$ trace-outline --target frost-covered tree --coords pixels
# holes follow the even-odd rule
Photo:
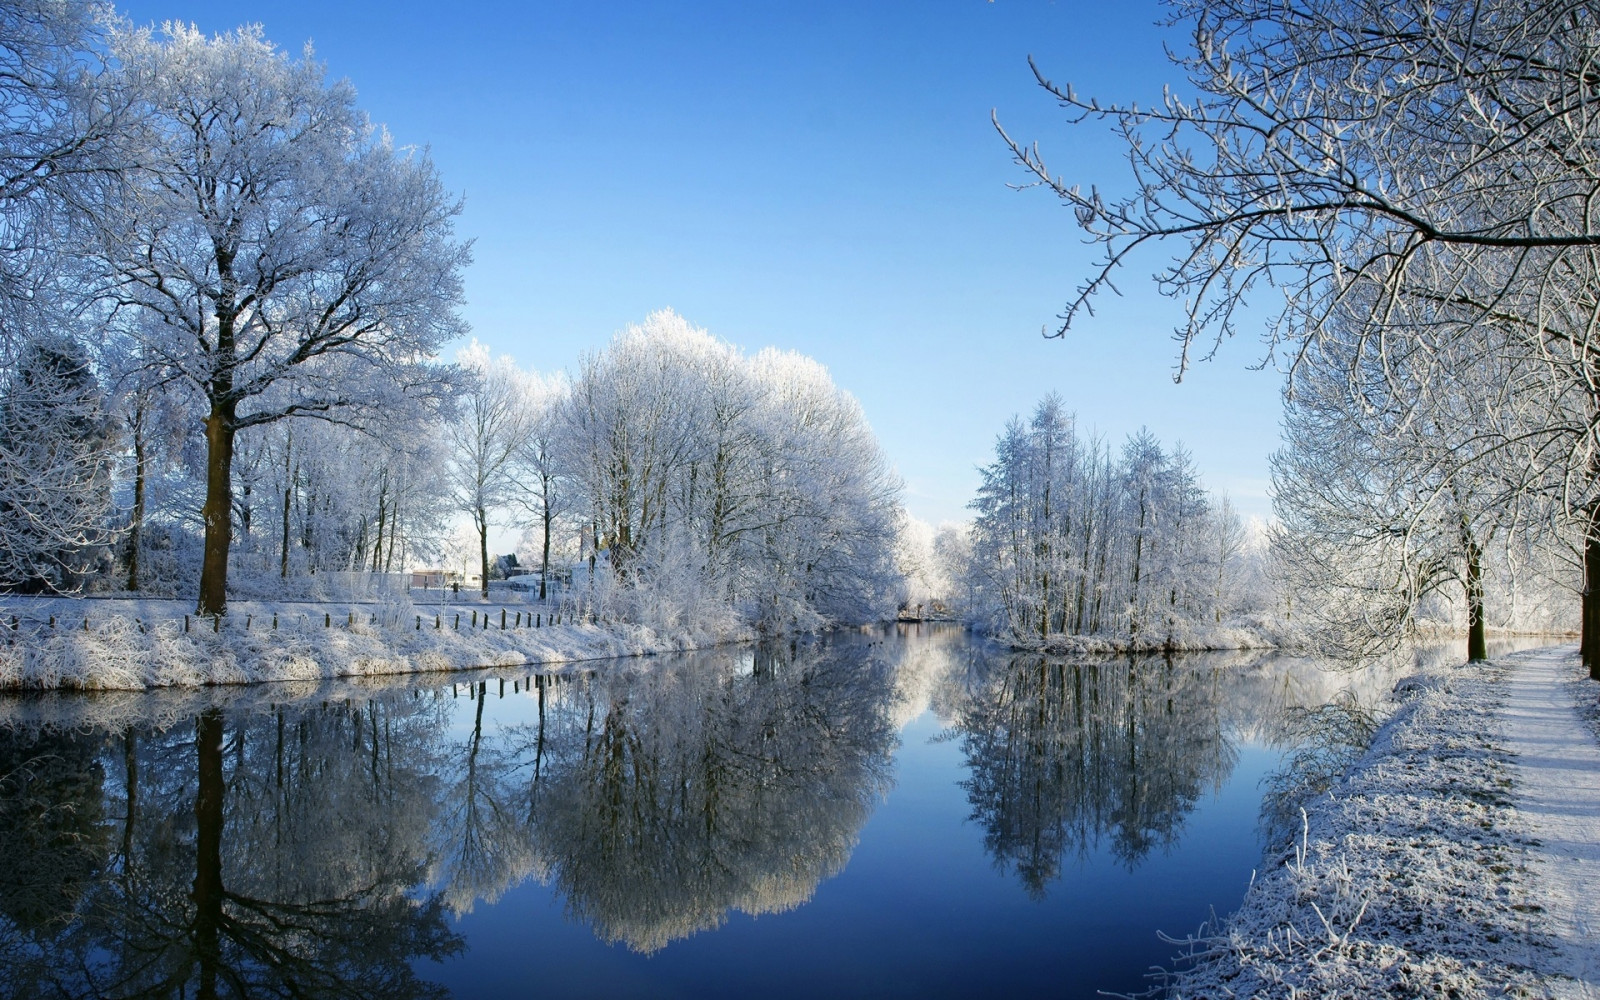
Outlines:
[[[453,504],[470,518],[478,539],[481,593],[488,597],[490,576],[488,537],[492,518],[519,496],[518,459],[530,430],[529,392],[524,375],[509,356],[492,359],[486,347],[475,341],[457,355],[457,364],[468,378],[457,398],[457,418],[447,425],[446,435],[450,458],[449,480]]]
[[[85,576],[106,555],[111,536],[112,501],[111,490],[116,444],[114,421],[107,412],[104,396],[83,349],[67,337],[39,337],[30,342],[0,388],[0,584],[32,591],[72,591],[81,587]]]
[[[1384,355],[1364,350],[1359,335],[1334,328],[1305,352],[1286,398],[1283,448],[1273,457],[1274,505],[1280,522],[1273,540],[1305,618],[1318,624],[1322,640],[1334,648],[1358,653],[1392,645],[1410,635],[1417,615],[1432,594],[1465,607],[1468,660],[1486,659],[1490,601],[1504,596],[1487,592],[1494,569],[1511,574],[1507,545],[1561,546],[1558,492],[1535,480],[1542,463],[1517,442],[1527,403],[1546,399],[1542,372],[1514,362],[1514,353],[1493,349],[1470,356],[1398,343]],[[1430,377],[1441,363],[1452,372],[1449,378]],[[1469,344],[1459,340],[1449,347],[1458,353]]]
[[[573,508],[570,456],[562,434],[564,413],[571,387],[564,376],[532,373],[525,376],[523,405],[526,424],[515,458],[521,485],[521,501],[535,521],[539,536],[540,568],[539,599],[546,600],[549,594],[552,542],[558,524]]]
[[[1181,445],[1168,452],[1147,430],[1128,437],[1117,458],[1097,439],[1081,437],[1058,395],[1041,401],[1028,423],[1014,418],[997,440],[995,461],[983,468],[965,573],[968,613],[1021,644],[1048,643],[1054,635],[1112,634],[1169,642],[1182,626],[1220,620],[1234,598],[1217,583],[1238,567],[1229,565],[1241,546],[1236,514],[1222,521]]]
[[[1034,150],[1012,143],[1020,162],[1073,206],[1081,223],[1107,250],[1101,266],[1066,309],[1067,324],[1141,246],[1174,239],[1181,249],[1161,278],[1164,289],[1187,300],[1180,368],[1230,334],[1253,292],[1284,296],[1269,312],[1266,340],[1297,360],[1336,316],[1358,309],[1357,333],[1379,355],[1397,346],[1495,345],[1515,361],[1539,365],[1542,403],[1528,408],[1518,440],[1544,439],[1533,452],[1584,529],[1584,657],[1600,673],[1600,473],[1594,415],[1600,412],[1593,340],[1600,219],[1594,208],[1600,187],[1600,126],[1592,113],[1593,67],[1600,52],[1600,17],[1591,3],[1564,2],[1527,6],[1496,0],[1447,5],[1369,0],[1318,0],[1290,5],[1243,0],[1217,4],[1175,3],[1176,21],[1191,29],[1193,44],[1180,61],[1198,98],[1168,97],[1156,107],[1110,107],[1039,78],[1076,121],[1109,121],[1126,139],[1139,184],[1132,198],[1108,198],[1052,176]]]
[[[254,495],[259,498],[255,519],[262,524],[251,550],[242,556],[241,564],[283,580],[327,570],[388,573],[403,571],[408,556],[432,549],[445,515],[447,484],[444,476],[446,449],[437,414],[430,400],[401,398],[390,408],[363,421],[360,428],[319,420],[285,420],[249,432],[246,446],[257,469]]]
[[[742,620],[773,631],[879,619],[891,611],[898,582],[893,555],[900,488],[856,401],[838,388],[820,365],[798,355],[768,350],[750,359],[670,312],[660,312],[620,333],[608,349],[586,359],[573,381],[564,433],[575,494],[592,543],[587,555],[625,589],[652,596],[649,614],[686,619],[734,610]]]
[[[103,334],[83,314],[98,275],[82,267],[79,205],[82,185],[113,184],[127,163],[126,137],[130,126],[126,103],[98,70],[99,24],[110,16],[110,6],[76,0],[21,0],[0,6],[0,368],[8,373],[7,443],[0,461],[0,508],[6,510],[0,576],[12,585],[76,588],[88,552],[105,540],[107,531],[105,448],[110,428],[100,425],[103,399],[88,405],[87,387],[94,384],[93,359],[84,348]],[[26,440],[35,433],[50,433],[50,440]],[[85,548],[89,536],[101,540]]]
[[[892,552],[903,513],[899,504],[901,483],[878,444],[858,401],[838,388],[822,365],[798,354],[767,349],[754,359],[754,373],[762,400],[757,482],[759,498],[740,525],[738,552],[755,581],[745,593],[760,598],[755,620],[773,629],[877,620],[891,612],[901,583]]]
[[[1186,301],[1179,370],[1235,332],[1254,294],[1270,296],[1265,341],[1295,368],[1337,319],[1381,359],[1399,348],[1470,357],[1490,348],[1529,372],[1540,399],[1523,409],[1507,445],[1531,443],[1539,482],[1553,482],[1584,536],[1583,656],[1600,676],[1600,413],[1594,333],[1600,233],[1600,121],[1593,115],[1594,67],[1600,55],[1600,12],[1578,0],[1531,6],[1495,0],[1440,5],[1413,0],[1317,0],[1289,5],[1253,0],[1201,3],[1182,0],[1172,7],[1193,42],[1179,59],[1195,98],[1170,93],[1153,107],[1111,106],[1038,78],[1076,122],[1107,122],[1126,139],[1138,186],[1130,198],[1107,197],[1052,175],[1035,149],[1011,142],[1018,161],[1069,204],[1106,255],[1065,311],[1063,331],[1141,247],[1171,240],[1180,248],[1159,280],[1163,290]],[[1430,378],[1455,378],[1447,364],[1432,364]]]
[[[84,296],[84,283],[94,281],[75,267],[78,245],[77,218],[84,187],[116,183],[130,162],[129,138],[135,124],[127,98],[99,69],[100,25],[112,16],[110,5],[82,0],[17,0],[0,6],[0,346],[9,361],[29,334],[58,324]]]
[[[193,394],[170,380],[159,364],[141,353],[140,344],[123,342],[110,345],[108,367],[123,372],[116,386],[116,409],[122,419],[122,439],[125,449],[121,479],[129,489],[126,532],[122,545],[126,590],[137,591],[153,579],[146,563],[150,541],[146,527],[153,521],[182,521],[188,497],[174,498],[171,477],[184,478],[187,442],[194,401]],[[132,356],[117,357],[118,350],[129,350]]]
[[[143,125],[137,168],[121,184],[104,186],[95,204],[96,252],[113,279],[119,314],[136,318],[128,333],[204,399],[203,425],[206,444],[205,544],[197,607],[205,614],[226,609],[228,556],[233,534],[234,443],[238,433],[296,415],[352,421],[398,386],[426,381],[424,364],[438,345],[459,334],[460,271],[468,252],[451,234],[459,204],[447,195],[425,155],[398,148],[356,108],[349,83],[327,83],[323,68],[309,56],[292,60],[251,28],[209,39],[193,28],[172,24],[162,31],[120,29],[111,36],[117,86],[133,96]]]

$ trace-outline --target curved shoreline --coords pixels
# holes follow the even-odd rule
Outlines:
[[[1367,997],[1379,995],[1582,996],[1589,987],[1567,975],[1573,958],[1547,926],[1548,893],[1537,858],[1541,842],[1537,818],[1519,812],[1518,738],[1506,716],[1512,677],[1530,653],[1418,675],[1396,687],[1403,702],[1360,759],[1331,792],[1306,805],[1303,826],[1294,843],[1270,853],[1237,912],[1179,941],[1185,952],[1164,982],[1173,997]]]

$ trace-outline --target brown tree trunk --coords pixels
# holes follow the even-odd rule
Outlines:
[[[280,578],[286,579],[289,561],[290,523],[291,504],[296,473],[292,466],[292,430],[285,435],[285,487],[283,497],[280,558]]]
[[[203,615],[220,615],[226,612],[228,559],[232,532],[231,473],[235,433],[235,411],[232,402],[214,403],[206,422],[207,464],[206,496],[202,510],[204,525],[204,547],[197,613]]]
[[[542,513],[543,531],[541,573],[539,596],[541,603],[547,599],[548,565],[550,554],[550,548],[552,521],[552,516],[549,503],[549,492],[547,488]]]

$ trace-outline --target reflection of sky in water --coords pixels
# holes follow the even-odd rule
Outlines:
[[[238,974],[255,995],[281,995],[288,967],[308,996],[339,995],[353,977],[389,996],[430,994],[429,979],[460,996],[1090,995],[1141,990],[1147,968],[1172,956],[1155,931],[1181,935],[1237,904],[1259,859],[1260,782],[1280,758],[1266,743],[1286,706],[1318,703],[1352,683],[1369,702],[1407,668],[1334,676],[1305,662],[1256,653],[1071,663],[1007,654],[952,629],[872,634],[568,669],[526,691],[529,670],[485,671],[441,688],[411,681],[0,704],[1,718],[75,723],[79,736],[10,734],[4,770],[38,779],[0,784],[0,850],[29,857],[0,888],[0,997],[27,996],[39,980],[90,955],[89,972],[65,983],[66,996],[200,987]],[[159,976],[116,957],[125,941],[159,954]],[[196,800],[222,801],[221,825]],[[50,766],[18,767],[47,750]],[[76,905],[79,921],[50,922]]]
[[[564,921],[561,902],[541,885],[509,891],[492,912],[474,912],[456,925],[472,949],[460,960],[422,973],[452,985],[462,996],[514,996],[530,982],[554,995],[629,996],[941,996],[983,995],[1096,996],[1096,989],[1138,990],[1149,965],[1169,959],[1172,950],[1156,938],[1155,929],[1181,934],[1198,924],[1211,904],[1225,910],[1237,905],[1259,856],[1255,833],[1259,780],[1277,759],[1271,752],[1247,747],[1220,793],[1204,796],[1170,854],[1156,850],[1131,872],[1103,849],[1068,861],[1042,901],[1033,901],[1014,875],[998,871],[984,849],[982,830],[966,820],[971,806],[957,784],[963,776],[961,747],[953,740],[932,741],[944,728],[928,713],[906,727],[896,759],[895,788],[869,819],[843,873],[820,884],[808,904],[786,913],[753,918],[735,913],[720,929],[681,940],[648,957],[598,943],[587,930]]]
[[[805,906],[778,914],[729,914],[720,929],[679,940],[648,956],[598,942],[588,930],[565,920],[563,902],[549,887],[530,884],[510,891],[491,912],[473,912],[456,925],[472,947],[463,959],[423,971],[466,995],[514,995],[530,981],[558,995],[806,996],[827,995],[919,996],[989,994],[1095,996],[1100,989],[1139,990],[1149,966],[1171,957],[1154,931],[1182,934],[1198,925],[1213,905],[1224,913],[1236,905],[1260,856],[1256,827],[1262,777],[1277,763],[1277,752],[1235,738],[1241,725],[1213,699],[1205,712],[1214,733],[1228,729],[1231,768],[1202,784],[1194,809],[1181,811],[1171,845],[1156,844],[1131,867],[1113,853],[1109,835],[1066,853],[1039,900],[986,850],[984,826],[972,820],[973,802],[961,784],[971,776],[958,722],[976,689],[1008,656],[951,631],[930,640],[870,647],[871,654],[898,664],[888,710],[898,729],[891,791],[865,822],[843,872],[818,884]],[[1254,667],[1252,681],[1219,685],[1219,694],[1259,698],[1277,677],[1254,656],[1217,658],[1204,672]],[[1285,685],[1295,695],[1325,683],[1320,672]]]

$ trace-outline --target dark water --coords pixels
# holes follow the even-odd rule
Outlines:
[[[1286,706],[1317,703],[1352,681],[1381,692],[1387,679],[1328,675],[1304,663],[1257,653],[1064,663],[987,648],[954,628],[900,631],[567,669],[543,677],[520,669],[441,679],[0,702],[0,997],[958,996],[970,994],[1079,997],[1147,989],[1147,970],[1172,958],[1156,931],[1180,935],[1237,905],[1260,858],[1260,782],[1280,758],[1269,737]]]

